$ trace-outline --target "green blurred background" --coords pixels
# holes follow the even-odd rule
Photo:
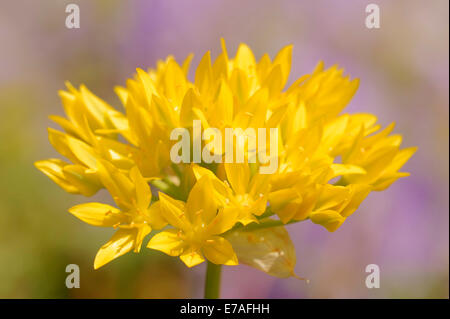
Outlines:
[[[144,248],[140,254],[130,253],[98,270],[93,271],[93,260],[98,249],[111,235],[112,230],[96,228],[83,223],[66,212],[69,207],[87,200],[82,197],[67,194],[32,166],[34,161],[59,156],[48,143],[46,127],[54,125],[47,119],[50,114],[64,114],[57,93],[67,79],[77,86],[82,83],[108,102],[120,108],[118,99],[113,92],[113,85],[123,85],[137,67],[151,67],[171,53],[181,62],[189,52],[195,53],[194,66],[209,48],[215,57],[220,51],[220,37],[225,37],[230,52],[235,51],[240,41],[249,44],[258,58],[266,51],[272,56],[284,45],[294,43],[293,68],[289,82],[311,71],[321,58],[329,66],[338,62],[350,75],[361,79],[360,88],[348,110],[352,112],[372,112],[379,116],[381,124],[397,121],[396,132],[404,134],[404,146],[419,145],[419,151],[405,167],[413,176],[399,181],[385,192],[372,194],[356,213],[336,232],[331,234],[313,223],[302,223],[288,228],[297,249],[297,274],[310,279],[310,284],[294,279],[277,279],[245,266],[226,267],[223,274],[222,297],[234,298],[448,298],[449,284],[449,196],[449,90],[448,1],[377,1],[381,10],[381,28],[369,30],[365,26],[365,8],[369,1],[268,1],[262,0],[228,1],[86,1],[17,0],[0,3],[0,298],[175,298],[202,297],[204,265],[189,270],[177,259]],[[381,270],[381,288],[368,290],[365,286],[365,265],[377,263]],[[65,28],[65,6],[70,3],[79,4],[81,13],[81,29]],[[76,263],[81,268],[81,288],[67,290],[65,266]],[[105,202],[112,201],[103,190],[93,198]]]

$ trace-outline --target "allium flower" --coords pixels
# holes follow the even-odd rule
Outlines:
[[[98,174],[102,183],[112,196],[115,202],[120,209],[105,204],[97,203],[86,203],[75,206],[69,209],[69,212],[88,224],[105,227],[113,227],[118,229],[110,241],[103,246],[97,254],[94,264],[94,268],[99,268],[113,259],[131,250],[139,253],[144,237],[149,234],[152,229],[160,229],[168,224],[161,218],[159,208],[159,203],[150,206],[152,196],[149,185],[141,175],[137,167],[130,168],[129,174],[125,174],[108,162],[101,159],[97,161]]]
[[[244,263],[278,277],[294,276],[295,252],[292,242],[283,225],[308,219],[332,232],[336,230],[357,208],[370,192],[384,190],[399,178],[409,175],[399,171],[415,151],[415,147],[400,149],[401,135],[391,135],[393,124],[382,130],[375,116],[367,113],[349,114],[342,112],[357,90],[358,80],[349,78],[336,66],[326,69],[321,61],[312,73],[301,77],[286,88],[291,66],[292,46],[285,46],[272,61],[266,53],[257,63],[251,49],[244,44],[240,45],[234,58],[230,58],[222,39],[222,52],[213,63],[209,51],[204,55],[197,68],[193,83],[187,76],[192,54],[180,65],[171,55],[164,61],[158,61],[156,69],[145,70],[139,69],[133,79],[128,79],[125,87],[114,88],[124,107],[124,112],[116,110],[81,85],[79,90],[67,83],[68,91],[59,92],[68,118],[52,116],[52,120],[61,126],[64,132],[49,129],[49,140],[56,150],[69,161],[52,159],[35,162],[37,167],[67,192],[91,196],[103,187],[108,190],[118,207],[97,203],[82,204],[68,209],[72,214],[91,225],[117,228],[117,232],[98,252],[93,267],[98,268],[131,250],[138,252],[145,237],[156,229],[146,247],[179,257],[190,268],[208,259],[208,266]],[[277,145],[264,150],[276,151],[278,166],[274,174],[261,174],[257,169],[264,164],[259,159],[251,163],[248,148],[243,163],[173,163],[170,153],[175,142],[170,133],[179,127],[193,131],[193,121],[200,121],[202,126],[224,132],[227,128],[242,129],[244,135],[247,128],[278,128]],[[222,159],[225,155],[223,148],[206,138],[207,150]],[[158,198],[152,198],[149,184],[159,192]]]
[[[180,256],[180,259],[189,267],[195,266],[204,261],[203,255],[210,261],[216,264],[234,265],[238,264],[237,258],[230,243],[225,239],[219,235],[224,233],[233,227],[237,220],[237,211],[229,211],[220,206],[218,201],[215,201],[213,197],[209,195],[212,186],[211,177],[207,175],[199,179],[190,192],[187,202],[178,201],[160,192],[161,214],[174,228],[160,232],[153,237],[146,247],[162,251],[172,256]]]

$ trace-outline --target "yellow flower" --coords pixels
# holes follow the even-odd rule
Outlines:
[[[63,156],[69,159],[73,164],[57,159],[52,159],[35,162],[35,166],[65,190],[71,193],[80,194],[87,196],[93,196],[102,186],[97,175],[96,158],[102,158],[109,161],[119,168],[129,170],[134,164],[130,157],[136,151],[130,146],[117,141],[118,128],[127,126],[125,117],[119,112],[91,93],[85,86],[81,86],[79,91],[67,82],[69,92],[59,91],[68,119],[58,116],[49,117],[61,126],[66,132],[64,133],[51,128],[48,129],[50,144]]]
[[[114,207],[106,204],[98,203],[87,203],[78,205],[69,209],[69,212],[83,221],[94,226],[109,227],[115,227],[117,230],[110,240],[100,248],[95,259],[94,268],[96,269],[116,258],[132,250],[139,252],[144,237],[149,234],[152,229],[161,229],[166,225],[165,221],[159,216],[159,202],[150,206],[152,196],[148,184],[141,175],[138,169],[134,166],[130,171],[130,177],[122,173],[116,168],[106,161],[99,160],[98,167],[100,178],[107,189],[120,209]]]
[[[72,136],[80,139],[89,144],[96,143],[93,139],[92,130],[105,136],[114,137],[115,132],[126,127],[126,120],[122,113],[119,112],[91,92],[82,84],[79,90],[75,89],[68,81],[66,84],[68,91],[61,91],[59,92],[66,115],[68,119],[58,116],[52,116],[49,118],[61,126],[66,132]]]
[[[344,110],[358,88],[359,79],[351,79],[337,66],[326,69],[321,61],[311,73],[302,76],[286,88],[291,69],[292,45],[282,48],[273,60],[265,53],[258,61],[248,45],[240,44],[234,57],[230,56],[222,38],[222,52],[213,62],[209,51],[202,57],[192,82],[188,77],[192,54],[179,64],[173,56],[158,62],[155,69],[137,69],[133,78],[126,81],[126,86],[114,88],[125,110],[121,113],[92,93],[83,84],[77,89],[67,83],[67,91],[59,91],[67,118],[52,115],[52,120],[61,126],[63,132],[49,128],[49,139],[53,147],[67,160],[51,159],[35,162],[36,167],[67,192],[89,196],[106,187],[119,208],[99,203],[80,204],[69,211],[89,224],[117,228],[117,232],[96,256],[96,268],[131,250],[139,251],[143,240],[152,230],[169,226],[151,238],[148,247],[179,257],[189,268],[207,259],[216,264],[234,265],[238,263],[237,256],[245,263],[274,275],[284,277],[294,273],[295,259],[293,244],[282,225],[308,219],[332,232],[339,228],[371,191],[383,191],[399,178],[409,175],[400,169],[416,151],[415,147],[401,148],[402,136],[392,133],[394,124],[381,128],[375,115],[365,113],[347,114]],[[213,163],[200,162],[195,165],[171,162],[171,148],[177,142],[170,138],[174,129],[182,128],[189,133],[194,130],[194,120],[200,121],[202,129],[214,128],[224,136],[230,127],[234,131],[237,147],[244,151],[243,162],[228,163],[224,142],[203,136],[201,142],[215,159]],[[278,129],[276,144],[257,150],[258,158],[253,162],[255,149],[250,148],[256,137],[249,133],[253,129]],[[266,164],[258,155],[265,152],[277,163],[274,174],[262,174],[258,169]],[[149,182],[160,191],[152,206]],[[289,256],[275,255],[272,246]],[[251,238],[265,239],[264,244]],[[278,247],[284,242],[287,247]]]
[[[399,148],[402,140],[401,135],[394,135],[388,136],[395,126],[391,123],[385,130],[369,136],[363,136],[360,133],[353,142],[353,145],[345,152],[342,155],[343,162],[347,164],[357,165],[363,168],[367,173],[363,175],[352,175],[344,177],[345,183],[350,184],[356,183],[371,184],[373,190],[381,191],[388,187],[399,178],[409,176],[409,173],[399,172],[399,170],[411,157],[416,151],[418,147],[412,147],[400,150]]]
[[[194,174],[198,180],[203,176],[208,176],[212,179],[211,197],[228,210],[237,211],[237,222],[241,222],[244,226],[254,222],[258,222],[256,216],[260,216],[265,212],[267,205],[267,197],[269,193],[269,175],[255,174],[252,177],[248,163],[225,163],[224,167],[226,174],[226,182],[222,181],[208,169],[195,165],[193,167]]]
[[[237,212],[224,210],[209,194],[212,186],[212,182],[209,176],[206,175],[199,179],[191,190],[187,202],[178,201],[168,196],[163,193],[159,193],[161,214],[164,219],[175,228],[163,231],[153,236],[146,247],[161,251],[172,256],[180,256],[180,258],[189,268],[203,262],[205,257],[210,261],[216,264],[237,265],[238,261],[233,249],[228,241],[219,235],[231,229],[236,222]]]

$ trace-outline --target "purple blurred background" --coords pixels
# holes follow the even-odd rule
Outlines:
[[[449,294],[449,41],[449,1],[376,1],[381,11],[381,29],[365,28],[365,7],[372,1],[230,1],[89,1],[85,0],[59,1],[17,0],[0,4],[0,298],[143,298],[202,297],[204,265],[189,271],[179,260],[145,249],[138,255],[131,253],[94,272],[92,264],[97,250],[110,236],[112,230],[98,229],[84,224],[66,212],[68,208],[87,199],[66,194],[32,166],[35,160],[58,156],[47,141],[46,126],[53,126],[46,116],[63,112],[57,93],[67,79],[75,85],[84,83],[95,93],[117,107],[121,104],[113,92],[113,85],[124,85],[127,78],[132,76],[136,67],[154,67],[157,60],[172,54],[180,61],[193,51],[195,68],[205,51],[211,49],[214,57],[220,53],[220,37],[225,37],[230,55],[242,41],[250,45],[258,59],[265,51],[273,57],[283,45],[294,43],[293,66],[289,82],[312,70],[320,59],[328,66],[338,63],[350,76],[361,78],[360,89],[346,111],[375,113],[383,125],[396,121],[396,132],[403,134],[405,147],[417,145],[419,150],[403,169],[412,175],[400,180],[386,191],[371,194],[356,213],[335,233],[329,233],[320,226],[305,222],[287,227],[297,249],[297,274],[310,280],[310,284],[294,279],[276,279],[246,266],[224,267],[222,297],[230,298],[448,298]],[[69,290],[65,287],[65,266],[71,262],[81,266],[81,288]],[[81,13],[81,29],[66,29],[65,6],[70,3],[79,4]],[[368,290],[365,285],[365,266],[372,263],[380,265],[381,288]],[[93,198],[105,201],[109,198],[104,191]]]

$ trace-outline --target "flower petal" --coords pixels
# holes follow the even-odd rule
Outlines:
[[[147,243],[147,248],[157,250],[165,253],[171,256],[178,256],[182,254],[186,246],[182,239],[179,237],[178,233],[179,231],[175,229],[171,229],[169,230],[161,232],[152,237],[148,244]]]
[[[105,204],[93,202],[94,203],[87,203],[76,205],[69,209],[69,212],[81,220],[93,226],[112,227],[121,222],[125,219],[123,215],[120,215],[120,210],[112,206]]]
[[[281,66],[282,76],[282,88],[286,84],[288,79],[291,67],[292,56],[292,52],[293,46],[291,45],[287,45],[279,51],[275,58],[273,62],[273,66],[278,64]]]
[[[196,182],[189,194],[188,199],[186,205],[186,212],[189,219],[193,224],[204,223],[209,223],[216,215],[219,206],[215,196],[211,196],[211,190],[213,190],[211,179],[208,175],[205,175]]]
[[[54,182],[63,189],[67,192],[71,193],[76,194],[80,193],[79,189],[70,183],[65,177],[63,173],[63,168],[69,164],[61,160],[57,159],[49,159],[35,162],[34,165]]]
[[[361,167],[356,165],[346,164],[331,164],[330,169],[331,167],[332,172],[332,176],[330,176],[330,179],[341,175],[350,175],[357,174],[361,175],[366,173],[366,171]]]
[[[63,173],[66,180],[77,188],[81,194],[88,197],[94,195],[102,186],[98,177],[95,172],[89,172],[84,166],[78,165],[66,165],[63,169]]]
[[[135,191],[135,187],[129,178],[110,163],[104,160],[98,160],[97,163],[99,177],[103,184],[108,190],[116,203],[120,208],[124,210],[128,210],[132,208],[132,199],[136,197]]]
[[[226,172],[228,181],[236,194],[243,194],[247,193],[247,190],[250,178],[250,174],[249,165],[246,163],[225,163],[224,165]]]
[[[152,204],[147,210],[147,214],[149,218],[150,224],[152,228],[158,230],[163,228],[168,224],[166,220],[163,218],[161,210],[161,201],[157,201]]]
[[[238,48],[235,58],[234,62],[236,67],[241,69],[243,71],[247,72],[255,67],[256,61],[255,63],[255,58],[252,51],[246,44],[242,43],[241,43]]]
[[[324,211],[320,211],[312,212],[309,217],[313,223],[319,224],[325,227],[328,231],[333,232],[339,228],[345,220],[346,218],[342,216],[337,212],[333,210],[322,210]]]
[[[148,184],[142,176],[139,170],[135,165],[130,171],[130,177],[133,182],[134,182],[136,191],[136,203],[139,208],[144,211],[149,207],[152,197],[151,191],[149,186]]]
[[[190,229],[189,223],[186,217],[184,216],[185,212],[184,202],[176,200],[165,194],[161,192],[159,192],[160,205],[161,213],[164,219],[170,224],[174,227],[182,230],[186,230]]]
[[[225,238],[217,236],[211,237],[213,238],[207,240],[205,245],[203,246],[202,250],[206,258],[213,263],[217,264],[232,265],[237,265],[238,261],[237,257],[231,245]]]
[[[351,188],[352,197],[348,204],[346,206],[340,213],[343,217],[347,217],[357,210],[358,207],[371,191],[371,186],[369,185],[357,184],[353,184],[348,186]]]
[[[193,250],[192,249],[185,252],[181,255],[180,254],[180,259],[184,262],[186,266],[190,267],[190,268],[195,266],[203,262],[204,262],[204,258],[199,251]]]
[[[119,257],[132,250],[134,247],[136,241],[137,229],[133,228],[131,229],[118,229],[115,233],[107,243],[101,247],[97,254],[95,258],[94,265],[94,269],[97,269],[108,263],[114,259]]]
[[[210,51],[207,51],[201,60],[197,68],[195,75],[195,85],[198,89],[201,94],[204,95],[210,92],[214,91],[213,86],[213,76],[211,62],[211,58]]]
[[[220,209],[218,213],[214,219],[210,222],[206,229],[207,235],[216,235],[224,233],[230,229],[236,224],[239,211],[233,207],[225,208]]]

